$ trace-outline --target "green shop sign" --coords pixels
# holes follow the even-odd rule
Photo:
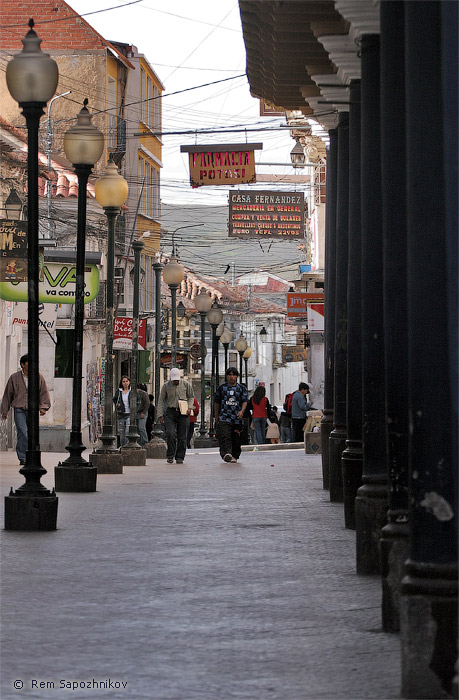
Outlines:
[[[53,263],[49,262],[40,267],[39,302],[44,303],[54,303],[75,304],[76,268],[74,264]],[[0,282],[0,298],[9,301],[27,301],[28,295],[28,281],[16,281],[10,278],[6,282],[4,276]],[[85,284],[84,297],[84,304],[89,303],[95,299],[99,290],[99,271],[97,265],[86,265],[84,279]]]

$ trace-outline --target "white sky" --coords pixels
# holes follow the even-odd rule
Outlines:
[[[245,73],[245,52],[238,4],[237,0],[146,0],[131,5],[128,0],[70,0],[69,4],[81,15],[106,8],[121,7],[96,14],[89,14],[85,18],[104,38],[134,45],[145,55],[165,87],[165,96],[163,100],[163,131],[181,131],[189,129],[218,128],[240,125],[244,128],[285,124],[283,117],[259,117],[259,102],[250,96],[248,83],[245,76],[226,82],[168,97],[167,94]],[[263,142],[263,150],[256,152],[256,161],[288,163],[294,142],[287,131],[251,132],[235,134],[163,136],[163,167],[161,175],[161,197],[164,202],[215,205],[227,204],[228,188],[222,186],[192,189],[189,185],[188,154],[180,154],[180,144],[187,144]],[[293,168],[257,167],[257,172],[298,174]],[[277,189],[264,183],[262,189]],[[291,185],[282,189],[297,189]]]

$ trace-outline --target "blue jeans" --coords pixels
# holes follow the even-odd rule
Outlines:
[[[120,446],[123,446],[128,443],[127,434],[129,430],[130,424],[130,416],[129,414],[123,417],[118,417],[118,431],[120,438]]]
[[[27,416],[27,411],[21,408],[14,408],[14,417],[17,434],[17,439],[16,450],[19,461],[26,459],[26,453],[28,445]]]
[[[148,441],[148,437],[146,429],[146,424],[147,418],[146,416],[143,418],[138,417],[137,420],[137,424],[138,432],[140,436],[139,444],[142,446],[146,444]]]
[[[266,436],[266,432],[267,420],[265,417],[255,418],[254,416],[253,420],[255,433],[255,438],[256,444],[265,444]]]

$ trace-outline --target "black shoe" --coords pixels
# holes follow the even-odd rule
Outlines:
[[[176,459],[176,463],[179,464],[183,464],[184,460],[182,459]]]

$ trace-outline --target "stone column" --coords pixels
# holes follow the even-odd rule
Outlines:
[[[349,137],[349,238],[348,261],[347,316],[347,432],[346,447],[342,457],[344,511],[345,528],[355,529],[355,500],[358,488],[362,485],[363,453],[362,446],[362,362],[361,291],[361,187],[360,179],[361,133],[360,80],[352,80],[350,86]]]
[[[382,624],[385,631],[399,631],[399,601],[404,562],[408,557],[408,345],[407,323],[406,177],[405,92],[404,71],[399,70],[404,64],[404,2],[397,0],[383,0],[380,7],[381,11],[381,143],[384,261],[384,318],[387,434],[389,465],[389,499],[388,524],[382,529],[380,545],[383,593],[382,610]]]
[[[337,156],[338,138],[336,128],[329,131],[330,142],[327,160],[326,183],[325,253],[325,332],[324,355],[325,373],[324,402],[323,417],[321,423],[323,489],[329,489],[329,467],[330,463],[329,450],[329,439],[333,424],[334,369],[334,330],[335,306],[336,228],[336,198],[337,176]]]
[[[457,368],[457,255],[457,194],[458,188],[457,165],[457,43],[458,3],[446,2],[405,3],[406,128],[407,162],[409,408],[410,437],[409,448],[410,554],[402,584],[400,615],[402,661],[402,693],[404,697],[417,698],[453,697],[457,689],[455,664],[457,660],[457,505],[457,464],[458,460],[457,399],[458,389]]]
[[[379,553],[380,530],[386,524],[387,496],[387,456],[385,422],[384,338],[383,317],[383,268],[380,135],[380,87],[379,34],[362,35],[361,46],[362,76],[361,83],[361,126],[362,132],[361,149],[362,238],[362,360],[363,434],[363,485],[358,491],[355,504],[357,561],[357,572],[361,574],[372,574],[380,572]]]
[[[334,355],[334,424],[329,443],[330,465],[329,481],[330,491],[330,501],[335,502],[343,502],[342,455],[345,448],[346,434],[346,390],[347,368],[347,294],[348,264],[349,160],[349,112],[341,112],[339,116],[338,133],[337,197],[336,234],[335,332]]]

